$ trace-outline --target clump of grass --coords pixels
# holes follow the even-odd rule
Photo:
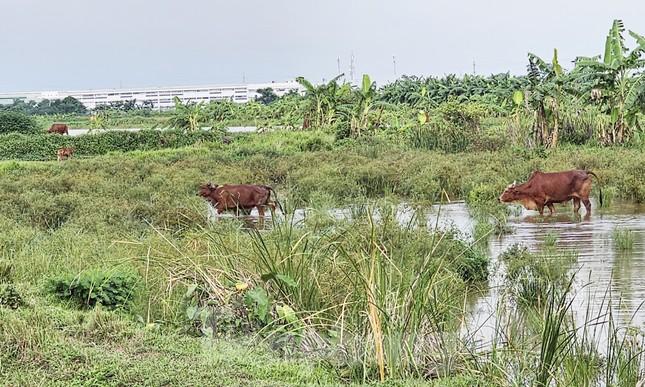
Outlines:
[[[558,234],[554,232],[550,231],[545,235],[544,239],[543,244],[545,248],[551,248],[555,247],[556,244],[558,239]]]
[[[612,186],[608,186],[608,187],[603,188],[603,207],[610,207],[615,200],[618,195],[618,190],[616,187]]]
[[[12,282],[13,278],[13,275],[14,267],[12,263],[0,260],[0,283],[8,283]]]
[[[628,229],[614,228],[612,236],[614,242],[614,246],[616,250],[623,251],[629,251],[633,250],[633,247],[635,239],[633,231]]]
[[[544,254],[536,254],[529,252],[526,247],[516,244],[500,255],[500,259],[506,266],[506,281],[508,289],[517,303],[526,306],[535,306],[539,308],[546,304],[550,290],[553,285],[561,287],[566,284],[566,274],[568,267],[561,262],[563,260],[570,263],[576,256],[564,255],[557,257],[558,264],[553,264],[554,257]]]

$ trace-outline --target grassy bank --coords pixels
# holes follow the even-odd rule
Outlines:
[[[1,162],[0,171],[0,381],[10,385],[51,384],[232,384],[284,385],[358,383],[388,379],[406,383],[436,380],[439,385],[503,384],[510,377],[499,370],[510,365],[527,373],[516,380],[532,380],[533,353],[517,364],[508,350],[497,352],[500,358],[474,357],[456,334],[470,299],[484,285],[490,269],[485,252],[453,230],[427,230],[413,221],[402,226],[395,221],[396,204],[401,200],[422,204],[444,198],[463,199],[484,208],[495,205],[496,197],[509,182],[527,177],[533,169],[554,170],[585,167],[594,171],[618,198],[644,201],[642,151],[623,148],[563,148],[548,152],[507,149],[498,151],[450,154],[420,151],[381,140],[335,142],[333,136],[318,132],[276,133],[236,137],[231,144],[211,142],[180,149],[113,154],[64,162]],[[206,181],[272,184],[287,207],[309,206],[319,209],[354,204],[350,218],[335,221],[325,211],[313,209],[301,224],[277,223],[265,231],[253,231],[237,220],[208,223],[205,203],[195,195],[197,184]],[[549,300],[549,282],[567,285],[561,278],[553,281],[554,272],[535,266],[535,275],[549,275],[546,281],[520,282],[524,294],[537,285]],[[531,352],[541,326],[533,326],[521,350]],[[543,366],[563,373],[567,370],[550,363]],[[513,281],[525,281],[524,272],[517,271]],[[539,316],[545,307],[542,302],[533,313]],[[104,307],[94,308],[97,298]]]

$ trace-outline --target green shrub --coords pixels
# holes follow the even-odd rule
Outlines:
[[[11,309],[16,309],[25,304],[22,298],[18,292],[12,284],[0,283],[0,307],[7,307]]]
[[[130,305],[133,300],[137,283],[136,278],[132,275],[124,273],[110,273],[102,271],[93,271],[91,272],[85,272],[75,276],[71,275],[67,275],[57,278],[50,279],[48,285],[48,291],[61,299],[73,302],[79,306],[85,308],[91,308],[99,304],[109,309],[126,308]]]
[[[188,146],[206,142],[220,142],[222,134],[218,131],[207,131],[185,132],[177,130],[142,130],[137,132],[125,131],[111,131],[74,137],[46,134],[29,134],[13,133],[0,136],[0,159],[37,160],[52,160],[56,158],[56,151],[63,146],[71,146],[75,148],[74,156],[78,157],[100,155],[115,151],[126,152],[140,150],[153,150]]]
[[[22,133],[32,133],[37,132],[38,129],[36,121],[32,118],[21,112],[9,111],[0,111],[0,134],[15,132]]]

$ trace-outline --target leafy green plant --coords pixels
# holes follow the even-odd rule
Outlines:
[[[32,118],[23,113],[15,111],[4,111],[0,110],[0,134],[4,134],[13,132],[22,133],[34,133],[38,131],[36,121]]]
[[[118,272],[95,271],[83,272],[77,275],[67,275],[50,279],[47,287],[49,292],[62,300],[66,300],[74,303],[83,308],[92,308],[99,304],[109,309],[128,308],[134,299],[138,282],[137,278],[131,274]]]
[[[116,151],[124,152],[140,150],[152,150],[182,147],[202,143],[220,143],[222,135],[221,131],[199,131],[187,133],[177,130],[143,130],[138,132],[124,131],[111,131],[74,137],[39,134],[30,135],[15,133],[0,136],[0,159],[37,160],[56,160],[56,150],[64,146],[70,146],[75,148],[75,157],[94,156]]]
[[[0,283],[0,307],[6,307],[12,309],[16,309],[25,304],[19,292],[15,288],[13,284],[5,283]]]
[[[645,72],[642,71],[645,66],[645,59],[641,58],[645,48],[645,38],[633,31],[629,32],[638,45],[630,52],[625,44],[624,37],[625,28],[622,20],[614,20],[606,38],[603,56],[587,57],[579,57],[576,61],[575,74],[579,83],[584,87],[581,91],[590,102],[599,104],[606,114],[611,117],[611,130],[603,130],[601,137],[604,142],[611,144],[628,142],[639,125],[638,117],[645,112]]]

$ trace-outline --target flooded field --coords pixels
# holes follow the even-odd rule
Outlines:
[[[645,205],[623,202],[617,202],[606,208],[598,208],[597,203],[593,203],[593,214],[587,217],[583,208],[578,215],[574,215],[570,206],[556,206],[557,213],[552,216],[539,216],[537,212],[520,209],[507,220],[512,232],[498,237],[491,235],[488,242],[488,252],[491,258],[490,273],[488,285],[471,305],[471,317],[465,328],[481,346],[486,346],[493,336],[503,283],[504,266],[497,260],[500,254],[515,244],[526,246],[530,251],[539,252],[544,250],[545,243],[555,244],[549,253],[553,260],[562,259],[562,253],[572,254],[576,257],[573,264],[566,262],[561,263],[570,266],[570,274],[576,274],[573,292],[574,298],[573,307],[578,323],[582,325],[587,317],[586,313],[596,316],[607,312],[609,304],[615,322],[621,325],[642,327],[645,323],[645,308],[640,305],[645,299],[645,210]],[[456,228],[471,237],[475,223],[465,203],[454,203],[425,209],[422,213],[402,204],[397,208],[396,215],[400,223],[407,224],[416,216],[425,216],[428,229]],[[621,251],[616,248],[613,236],[615,229],[631,230],[634,240],[631,250]],[[345,209],[329,210],[329,215],[338,219],[349,217],[357,210]],[[293,217],[295,222],[301,221],[307,215],[308,210],[298,209]],[[251,216],[254,222],[258,220],[255,216]]]

